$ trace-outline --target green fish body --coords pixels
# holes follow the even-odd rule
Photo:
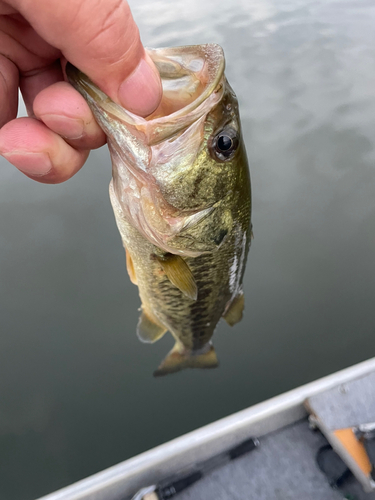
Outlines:
[[[106,133],[113,166],[113,178],[110,185],[110,196],[116,219],[126,252],[128,274],[138,287],[143,308],[136,333],[143,342],[156,342],[168,329],[176,340],[175,346],[154,374],[159,376],[190,367],[211,368],[218,364],[215,351],[210,341],[219,320],[223,316],[231,326],[241,319],[244,304],[242,282],[251,236],[251,199],[250,180],[245,148],[242,140],[237,98],[224,76],[224,57],[221,47],[215,44],[148,50],[160,73],[163,86],[163,99],[158,109],[145,119],[128,112],[112,101],[83,74],[71,65],[66,68],[69,81],[86,99],[98,122]]]

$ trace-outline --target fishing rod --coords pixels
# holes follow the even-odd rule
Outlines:
[[[189,487],[209,474],[214,470],[223,466],[253,450],[259,446],[259,439],[252,437],[242,442],[234,447],[204,461],[195,467],[188,473],[161,481],[157,484],[142,488],[132,498],[132,500],[168,500]]]

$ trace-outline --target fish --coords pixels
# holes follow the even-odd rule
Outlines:
[[[244,307],[243,278],[252,235],[250,174],[241,129],[238,101],[224,74],[225,62],[223,50],[217,43],[146,50],[158,69],[162,81],[163,95],[159,107],[148,117],[142,118],[126,110],[109,98],[83,73],[69,63],[66,68],[67,79],[84,97],[106,135],[112,163],[112,179],[110,185],[110,198],[126,254],[126,265],[131,282],[138,286],[141,303],[137,334],[143,343],[155,343],[169,330],[176,343],[153,375],[162,376],[188,368],[216,368],[218,360],[211,338],[221,317],[231,326],[241,320]]]

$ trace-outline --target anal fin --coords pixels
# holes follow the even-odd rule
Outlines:
[[[203,349],[198,352],[187,351],[178,343],[176,343],[173,349],[168,354],[156,371],[154,372],[154,376],[157,377],[167,375],[188,368],[198,368],[203,369],[216,368],[218,365],[218,361],[215,350],[212,344],[207,344],[204,349]]]
[[[197,286],[191,271],[188,265],[183,258],[177,255],[167,254],[165,257],[161,258],[157,256],[156,258],[162,267],[166,275],[173,285],[175,286],[191,300],[196,300],[198,292]]]
[[[138,323],[137,328],[137,335],[140,341],[144,343],[153,343],[160,339],[166,332],[167,330],[164,326],[160,325],[151,315],[142,310]]]
[[[228,324],[228,325],[233,326],[241,320],[243,316],[244,304],[244,295],[242,290],[232,301],[229,307],[223,315],[223,317]]]

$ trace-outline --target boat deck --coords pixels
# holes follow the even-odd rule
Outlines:
[[[348,478],[338,492],[330,487],[327,479],[319,469],[316,462],[316,454],[321,447],[328,443],[320,432],[314,432],[310,430],[307,417],[297,422],[265,436],[261,438],[259,448],[215,471],[205,478],[178,495],[178,500],[205,500],[209,499],[222,500],[241,500],[248,498],[259,500],[341,500],[346,497],[355,500],[375,500],[375,493],[365,493],[359,483],[353,478]]]

